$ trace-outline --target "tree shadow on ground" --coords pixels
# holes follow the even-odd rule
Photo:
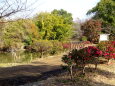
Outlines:
[[[95,70],[95,68],[86,68],[85,71],[85,76],[81,73],[81,69],[79,72],[79,69],[76,69],[76,72],[79,73],[74,75],[74,80],[72,84],[70,80],[72,79],[69,78],[68,80],[68,76],[67,79],[66,79],[62,77],[62,79],[61,76],[63,76],[65,77],[67,76],[64,76],[65,74],[65,73],[58,76],[59,77],[61,78],[56,79],[58,80],[56,81],[60,81],[57,83],[63,83],[64,81],[64,85],[65,83],[66,85],[63,86],[68,86],[68,83],[69,83],[69,86],[111,86],[115,86],[115,85],[113,85],[109,83],[105,82],[105,83],[102,81],[96,80],[92,78],[96,77],[97,75],[101,75],[100,79],[101,77],[105,77],[111,80],[112,79],[114,78],[115,80],[115,74],[111,72],[104,70],[99,69]],[[67,72],[66,74],[68,75]],[[58,86],[57,84],[56,86]],[[63,85],[60,85],[62,86]]]
[[[23,85],[23,84],[37,81],[44,80],[52,76],[54,76],[63,72],[64,70],[61,69],[60,66],[43,65],[36,66],[32,65],[21,65],[19,66],[10,67],[4,68],[0,68],[0,86],[14,86]]]
[[[106,84],[102,82],[98,82],[90,81],[94,83],[93,84],[92,86],[114,86],[115,85]],[[94,84],[95,84],[96,85],[94,85]]]
[[[115,85],[111,85],[106,83],[93,81],[94,80],[83,81],[85,80],[79,80],[81,81],[76,81],[76,83],[72,85],[71,83],[71,86],[115,86]]]
[[[52,77],[57,76],[57,77],[61,74],[65,74],[66,71],[62,69],[58,66],[44,65],[35,66],[33,65],[20,65],[22,66],[17,66],[4,68],[0,68],[0,86],[17,86],[22,85],[24,84],[38,81],[45,80]],[[115,74],[114,73],[99,69],[97,69],[96,72],[100,75],[104,76],[108,78],[112,78],[115,77]],[[112,85],[111,85],[103,83],[92,81],[90,78],[87,82],[87,83],[91,82],[97,85],[93,85],[95,86],[114,86]],[[85,85],[81,85],[87,81],[82,81],[84,80],[80,79],[82,83],[78,83],[74,86],[93,86],[91,85],[87,84]],[[93,74],[94,69],[92,68],[88,69],[90,68],[86,68],[86,72],[89,73],[89,72]]]
[[[115,74],[112,72],[106,71],[108,70],[104,70],[97,68],[95,71],[95,68],[87,68],[85,69],[87,73],[98,73],[96,74],[101,75],[107,78],[115,78]]]

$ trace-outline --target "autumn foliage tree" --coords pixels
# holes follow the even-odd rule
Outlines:
[[[101,32],[101,22],[98,20],[89,20],[87,21],[81,25],[81,29],[83,32],[83,36],[86,36],[88,41],[90,41],[94,43],[97,43],[99,39],[99,35]]]
[[[34,40],[38,39],[37,40],[40,38],[37,26],[35,24],[32,20],[28,19],[26,19],[26,21],[25,19],[22,25],[22,26],[24,29],[24,43],[27,45],[31,45],[33,41]]]

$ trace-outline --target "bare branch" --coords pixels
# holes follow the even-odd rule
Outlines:
[[[16,19],[12,19],[14,18],[18,19],[19,17],[22,18],[27,18],[31,16],[33,14],[40,4],[37,3],[39,0],[32,0],[31,4],[29,1],[29,0],[4,0],[0,1],[0,20],[2,19],[6,19],[6,21],[0,21],[0,24],[1,23],[5,23],[10,22],[15,20]],[[38,5],[36,7],[35,3],[36,4]],[[18,15],[16,14],[19,13]]]
[[[27,3],[27,0],[25,0],[23,3],[22,0],[14,0],[11,2],[7,1],[9,0],[4,0],[4,4],[2,5],[0,4],[1,5],[0,10],[0,19],[8,17],[19,12],[24,11],[27,9],[27,5],[26,7]]]

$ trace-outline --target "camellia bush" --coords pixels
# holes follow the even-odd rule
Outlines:
[[[101,50],[102,50],[103,54],[103,58],[104,56],[105,58],[109,60],[108,61],[109,63],[110,59],[115,59],[115,41],[107,41],[105,42],[101,42],[96,46]]]
[[[85,68],[87,64],[92,64],[90,63],[95,64],[95,68],[97,68],[97,65],[99,57],[102,56],[102,51],[98,49],[99,48],[92,46],[88,46],[90,47],[83,48],[79,50],[75,49],[74,49],[67,54],[69,55],[65,55],[62,57],[62,61],[66,64],[67,64],[67,65],[70,70],[71,78],[73,75],[72,76],[73,72],[72,74],[72,68],[74,65],[79,66],[77,65],[81,65],[83,69],[82,70],[83,73],[85,73]]]

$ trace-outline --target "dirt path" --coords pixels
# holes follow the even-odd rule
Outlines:
[[[32,63],[20,65],[20,64],[16,66],[8,67],[1,67],[0,70],[0,86],[17,86],[25,84],[24,86],[73,86],[71,85],[63,85],[63,83],[59,82],[55,82],[55,85],[51,83],[50,85],[47,85],[47,83],[52,82],[52,80],[49,81],[49,78],[53,77],[52,76],[60,79],[62,78],[61,82],[62,81],[63,81],[63,76],[61,76],[57,77],[59,73],[60,74],[65,73],[65,71],[61,69],[60,65],[64,64],[61,61],[61,57],[64,55],[62,54],[59,55],[47,57],[44,57],[44,58],[33,61]],[[82,80],[77,81],[77,85],[76,86],[115,86],[115,60],[113,60],[112,64],[109,65],[105,64],[100,64],[98,65],[98,69],[96,73],[92,72],[87,72],[88,75],[90,77],[88,81],[86,82],[85,82]],[[39,82],[40,84],[40,82],[44,85],[38,85]],[[30,83],[30,85],[28,85],[25,83]],[[53,80],[54,82],[55,78],[53,78]],[[85,70],[87,71],[87,69]],[[60,85],[58,84],[60,83]],[[34,82],[36,83],[33,83]],[[82,85],[81,84],[82,82]],[[84,85],[83,84],[84,82]]]
[[[113,60],[111,64],[107,65],[108,64],[100,64],[99,63],[98,68],[94,73],[94,65],[90,65],[90,68],[87,67],[86,69],[86,73],[85,77],[86,76],[85,78],[77,77],[77,81],[76,81],[75,85],[72,85],[70,80],[68,80],[68,73],[66,76],[66,73],[62,72],[61,74],[63,75],[61,75],[50,77],[46,80],[39,81],[31,83],[29,83],[21,86],[115,86],[115,60]]]
[[[52,73],[61,72],[60,69],[61,68],[60,65],[64,63],[61,62],[61,58],[63,54],[58,55],[52,56],[51,56],[33,61],[32,63],[20,65],[19,63],[19,65],[15,64],[13,64],[17,66],[7,67],[1,67],[0,70],[0,86],[17,86],[25,83],[38,81],[40,78],[45,79],[48,77],[48,73]],[[45,76],[42,76],[43,75]]]

